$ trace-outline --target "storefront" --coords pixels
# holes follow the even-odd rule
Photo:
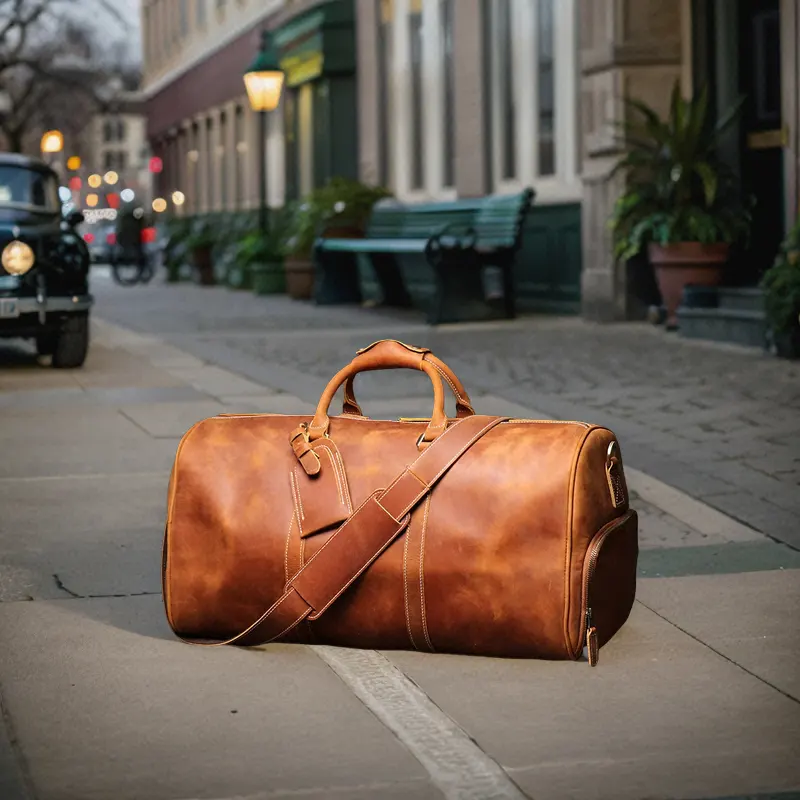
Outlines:
[[[288,201],[300,198],[316,187],[323,185],[334,175],[355,178],[358,173],[355,40],[354,8],[352,0],[333,0],[313,8],[276,29],[273,34],[273,42],[278,51],[281,66],[285,73],[285,91],[282,103],[286,173],[285,196]]]

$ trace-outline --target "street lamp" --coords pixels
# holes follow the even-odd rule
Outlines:
[[[266,164],[267,113],[276,109],[279,103],[284,80],[284,74],[280,67],[276,51],[273,47],[269,30],[262,31],[261,47],[256,57],[244,75],[244,80],[251,109],[259,113],[260,161],[260,226],[262,231],[268,231],[267,207],[267,187]]]

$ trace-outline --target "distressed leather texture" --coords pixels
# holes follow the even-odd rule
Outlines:
[[[638,545],[636,513],[629,508],[620,447],[612,431],[585,423],[478,417],[464,388],[449,368],[426,350],[389,340],[369,345],[332,378],[314,415],[222,415],[199,422],[181,439],[171,476],[163,560],[164,603],[174,633],[188,640],[255,645],[269,640],[508,657],[578,659],[587,645],[588,615],[596,632],[591,643],[605,645],[626,621],[634,599]],[[354,396],[354,377],[361,371],[390,368],[419,369],[431,378],[435,402],[430,419],[419,422],[368,420]],[[338,389],[344,388],[344,414],[331,417],[329,407]],[[443,411],[446,390],[456,395],[457,417],[449,420]],[[276,604],[281,606],[265,623],[259,623]]]

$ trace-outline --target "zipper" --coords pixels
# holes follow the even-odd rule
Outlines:
[[[615,509],[625,505],[626,501],[626,495],[620,460],[618,454],[618,446],[616,440],[612,440],[607,450],[606,471],[606,476],[612,503]]]
[[[606,539],[626,522],[631,512],[628,512],[620,518],[612,522],[608,528],[595,537],[595,541],[591,546],[585,563],[582,590],[582,606],[584,610],[584,654],[587,658],[589,665],[593,667],[597,665],[599,658],[599,651],[597,631],[592,618],[592,609],[589,605],[589,587],[594,573],[601,549]]]

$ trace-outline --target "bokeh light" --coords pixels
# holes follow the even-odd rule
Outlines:
[[[87,206],[92,207],[98,206],[99,199],[98,195],[94,193],[91,193],[86,196],[85,201]]]
[[[102,183],[102,177],[98,174],[93,174],[88,177],[87,181],[88,185],[92,188],[99,188]]]
[[[172,200],[175,206],[182,206],[185,202],[185,196],[183,192],[179,191],[175,191],[172,195]]]
[[[154,198],[152,205],[153,210],[157,213],[160,213],[165,211],[167,207],[167,201],[163,198]]]

